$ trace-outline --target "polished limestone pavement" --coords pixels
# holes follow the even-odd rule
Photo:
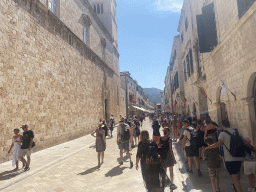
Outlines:
[[[137,148],[132,149],[132,159],[134,163],[134,167],[130,170],[130,165],[126,156],[123,158],[126,160],[122,166],[118,165],[119,157],[119,151],[116,142],[116,129],[115,129],[113,138],[107,139],[107,148],[105,152],[104,164],[98,169],[97,166],[97,156],[95,148],[95,138],[89,135],[32,154],[32,158],[31,169],[25,173],[21,170],[12,173],[11,161],[0,164],[0,191],[17,192],[60,192],[64,191],[71,192],[78,192],[82,191],[95,192],[146,192],[140,170],[135,170],[135,163]],[[199,191],[208,192],[212,191],[209,176],[207,169],[206,162],[201,161],[201,169],[203,173],[203,177],[199,178],[195,168],[193,174],[187,174],[185,171],[187,165],[184,161],[180,143],[174,142],[174,152],[176,157],[177,163],[174,167],[174,183],[179,187],[173,191],[181,192],[188,191]],[[224,168],[222,168],[220,178],[220,186],[221,190],[226,192],[233,191],[231,179]],[[152,138],[151,123],[147,118],[140,130],[148,130]],[[243,190],[247,192],[248,184],[246,176],[242,175]],[[167,189],[164,191],[171,191]]]

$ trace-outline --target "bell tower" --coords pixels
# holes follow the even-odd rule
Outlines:
[[[111,35],[114,40],[114,45],[118,51],[118,39],[117,26],[116,9],[117,5],[116,4],[116,0],[88,0],[95,12],[105,27]]]

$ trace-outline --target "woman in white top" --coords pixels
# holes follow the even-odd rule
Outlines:
[[[22,139],[22,135],[19,134],[19,129],[14,129],[14,134],[16,135],[14,135],[12,140],[12,144],[8,152],[9,154],[11,150],[13,147],[13,156],[12,165],[13,167],[16,163],[16,167],[15,170],[18,170],[19,158],[19,151],[21,147]]]

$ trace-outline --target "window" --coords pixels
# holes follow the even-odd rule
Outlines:
[[[49,5],[49,9],[55,14],[56,14],[56,0],[49,0],[48,5]]]
[[[97,3],[99,4],[94,4],[94,12],[97,14],[103,14],[104,12],[103,3]]]
[[[186,83],[187,79],[186,72],[187,74],[186,69],[185,60],[183,64],[184,68],[184,79]]]
[[[214,3],[212,3],[203,7],[202,8],[202,14],[196,16],[197,24],[197,28],[199,43],[199,49],[200,53],[203,53],[210,52],[216,47],[218,43],[217,34],[216,23],[215,16]]]
[[[83,36],[85,45],[86,44],[88,44],[88,31],[86,27],[84,27],[84,33]]]
[[[186,17],[185,24],[185,29],[187,32],[188,26],[188,21]]]
[[[255,1],[256,0],[237,0],[238,10],[239,18],[240,18],[245,14]]]
[[[190,70],[190,66],[189,55],[187,53],[186,60],[187,66],[188,78],[191,76]]]
[[[181,33],[181,42],[183,43],[184,38],[183,37],[183,33]]]
[[[190,64],[191,74],[193,74],[194,73],[193,62],[192,49],[189,49],[189,56]]]
[[[102,47],[102,59],[105,60],[105,49],[106,48]]]

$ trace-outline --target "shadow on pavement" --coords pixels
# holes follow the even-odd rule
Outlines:
[[[79,175],[85,175],[95,172],[97,170],[98,171],[99,170],[98,166],[96,166],[94,167],[89,169],[84,172],[76,174]]]
[[[9,171],[5,171],[1,173],[0,174],[0,180],[7,180],[17,176],[22,173],[24,172],[22,171],[15,170],[11,170]]]
[[[124,162],[128,160],[129,159],[127,155],[123,157],[123,160]],[[120,156],[118,159],[117,157],[117,161],[120,162],[121,160]]]
[[[119,164],[118,166],[117,166],[113,168],[105,174],[105,177],[112,177],[117,176],[122,174],[124,169],[128,168],[127,167],[123,167],[121,168]]]

